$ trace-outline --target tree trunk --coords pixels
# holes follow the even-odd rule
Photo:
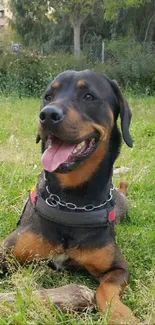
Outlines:
[[[154,23],[155,16],[155,12],[151,17],[148,23],[145,35],[144,42],[146,42],[148,37],[148,33],[150,28],[150,26],[153,20]],[[152,38],[151,36],[149,40],[150,40],[151,42]],[[153,35],[153,30],[152,33]]]
[[[76,59],[79,59],[80,57],[80,53],[81,49],[80,44],[80,35],[81,25],[81,21],[77,21],[73,24],[74,38],[74,55]]]
[[[76,17],[70,17],[70,22],[73,29],[74,35],[74,55],[76,59],[79,59],[80,57],[81,46],[79,45],[81,44],[80,41],[80,35],[82,22],[83,22],[86,16],[78,18]]]

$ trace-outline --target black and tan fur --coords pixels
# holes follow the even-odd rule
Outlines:
[[[101,202],[107,200],[109,193],[109,188],[112,175],[113,165],[119,153],[121,144],[121,134],[117,126],[117,120],[119,115],[121,120],[121,131],[124,140],[129,147],[132,147],[132,140],[129,133],[129,128],[131,117],[131,113],[126,100],[124,99],[120,90],[116,82],[101,74],[86,70],[81,72],[69,71],[61,73],[48,87],[44,97],[41,112],[44,112],[47,106],[49,107],[53,106],[62,110],[63,114],[63,120],[59,123],[54,124],[50,126],[39,123],[39,132],[37,138],[37,143],[41,138],[43,151],[45,150],[47,137],[50,132],[63,141],[70,144],[79,143],[94,134],[98,134],[98,143],[94,152],[86,159],[77,163],[73,170],[63,170],[59,169],[52,173],[46,172],[46,177],[49,189],[54,193],[60,196],[62,200],[84,206],[90,203],[97,205]],[[65,257],[65,261],[72,261],[76,264],[84,268],[99,280],[99,286],[96,293],[96,299],[98,306],[101,311],[106,312],[110,302],[111,304],[111,323],[115,324],[121,320],[123,324],[128,323],[133,323],[136,321],[129,308],[121,302],[120,296],[128,282],[128,271],[127,264],[120,252],[115,241],[114,228],[113,224],[107,226],[102,228],[90,228],[86,229],[66,226],[54,223],[39,216],[31,204],[29,199],[17,229],[5,240],[5,245],[10,248],[12,252],[22,263],[29,262],[39,259],[48,259],[53,256],[57,256],[61,254]],[[44,196],[44,182],[42,176],[39,176],[38,184]]]

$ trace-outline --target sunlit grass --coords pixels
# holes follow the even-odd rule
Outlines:
[[[116,162],[115,167],[125,166],[131,168],[128,173],[114,176],[114,182],[117,187],[120,180],[125,179],[129,184],[129,188],[128,195],[131,205],[129,217],[120,225],[116,226],[117,240],[122,251],[128,262],[131,276],[129,285],[123,297],[123,301],[134,310],[137,316],[147,324],[153,324],[155,317],[155,208],[155,179],[154,175],[155,169],[155,98],[134,98],[129,95],[128,100],[132,110],[133,116],[131,131],[134,141],[134,146],[132,150],[124,144],[119,158]],[[36,183],[38,174],[41,170],[40,159],[40,145],[35,145],[35,139],[37,132],[37,118],[40,105],[40,101],[32,99],[20,99],[12,97],[8,98],[2,97],[0,101],[0,194],[0,235],[1,239],[6,237],[9,232],[13,231],[16,226],[16,222],[21,211],[24,200],[26,199],[28,190]],[[0,305],[0,325],[15,325],[17,324],[22,325],[33,324],[37,325],[76,324],[82,325],[91,324],[106,324],[106,320],[99,314],[88,311],[82,314],[72,314],[65,315],[51,305],[41,303],[39,299],[33,298],[32,293],[33,289],[54,287],[69,283],[82,283],[87,285],[91,288],[96,288],[96,284],[89,275],[76,274],[72,274],[65,271],[57,273],[52,271],[46,264],[32,268],[30,265],[26,270],[18,265],[18,270],[5,277],[0,280],[0,292],[15,290],[16,294],[16,299],[15,304],[11,306],[6,303]]]

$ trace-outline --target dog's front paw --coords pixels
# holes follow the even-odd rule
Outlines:
[[[120,302],[115,305],[112,306],[112,308],[110,316],[110,323],[109,321],[108,325],[139,325],[140,321],[135,317],[130,309],[120,301]]]

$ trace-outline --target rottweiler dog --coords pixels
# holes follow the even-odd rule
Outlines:
[[[132,147],[132,139],[129,132],[131,113],[127,102],[123,97],[116,81],[110,80],[107,76],[87,70],[82,71],[66,71],[58,75],[53,82],[49,84],[44,96],[39,118],[39,128],[36,142],[42,141],[42,160],[43,171],[39,177],[36,188],[31,191],[20,218],[17,228],[4,242],[20,262],[25,263],[40,259],[52,259],[57,269],[67,262],[84,268],[100,282],[96,294],[96,301],[99,309],[105,313],[111,304],[111,324],[122,323],[133,323],[137,320],[132,314],[129,308],[121,302],[120,296],[128,282],[128,267],[116,244],[114,230],[115,213],[114,206],[114,190],[112,182],[113,165],[119,153],[122,136],[127,146]],[[121,120],[121,134],[117,126],[118,115]]]

